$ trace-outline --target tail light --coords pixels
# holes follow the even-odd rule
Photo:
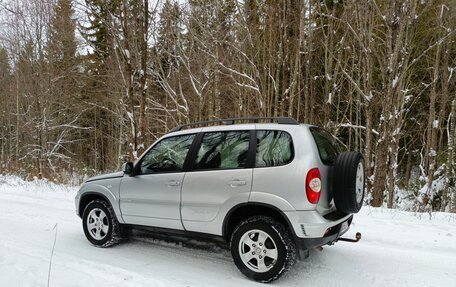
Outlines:
[[[321,176],[318,168],[312,168],[308,173],[306,179],[306,193],[308,201],[313,204],[317,204],[319,200],[320,196],[321,188]]]

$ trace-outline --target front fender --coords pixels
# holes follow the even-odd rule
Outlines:
[[[119,200],[120,188],[120,184],[121,180],[118,178],[113,178],[109,179],[105,179],[96,181],[87,182],[83,184],[80,190],[79,190],[75,199],[77,214],[81,214],[84,210],[80,210],[81,202],[85,196],[94,195],[98,195],[106,199],[110,204],[113,208],[118,221],[124,224],[124,221],[121,215]]]

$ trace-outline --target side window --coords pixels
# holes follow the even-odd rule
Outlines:
[[[225,169],[244,168],[246,164],[249,146],[250,131],[234,131],[232,132],[212,132],[204,134],[201,145],[198,152],[194,167],[196,170],[215,169]]]
[[[176,136],[163,139],[158,143],[145,155],[140,164],[140,174],[147,174],[159,172],[179,172],[183,170],[184,162],[191,145],[196,135],[192,134],[190,135]]]
[[[334,164],[336,159],[340,152],[337,144],[334,138],[326,131],[320,128],[310,128],[311,132],[313,136],[319,152],[320,157],[322,161],[325,165],[330,165]]]
[[[293,145],[291,137],[287,132],[274,130],[269,130],[265,131],[257,131],[256,163],[255,166],[258,167],[270,167],[283,165],[288,163],[292,160],[293,156]]]

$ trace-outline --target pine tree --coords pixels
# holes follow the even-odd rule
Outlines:
[[[110,26],[112,23],[112,16],[120,14],[120,1],[100,0],[85,0],[87,9],[86,12],[89,22],[87,26],[81,26],[81,33],[93,50],[90,54],[90,58],[98,65],[106,64],[106,59],[113,53],[113,38],[110,32]]]
[[[54,13],[51,21],[50,32],[50,41],[48,49],[48,57],[51,64],[62,71],[64,71],[74,65],[76,53],[77,45],[75,37],[76,22],[74,18],[73,19],[74,10],[72,6],[72,0],[59,0],[54,8]]]
[[[123,125],[124,119],[120,117],[113,118],[113,113],[108,111],[118,111],[117,105],[120,103],[118,92],[119,77],[118,72],[118,66],[115,61],[114,40],[114,35],[119,32],[113,29],[113,19],[119,15],[120,11],[120,1],[114,0],[85,0],[86,8],[85,10],[88,23],[80,27],[81,34],[90,47],[89,52],[83,59],[83,66],[86,70],[85,74],[86,78],[84,82],[83,92],[81,96],[83,100],[90,103],[92,108],[88,114],[82,119],[85,125],[93,127],[90,132],[86,137],[91,138],[91,153],[83,153],[84,161],[89,162],[89,166],[96,170],[104,170],[114,162],[118,163],[107,149],[114,149],[118,146],[112,142],[112,137],[115,136],[108,131],[112,129],[112,123]]]

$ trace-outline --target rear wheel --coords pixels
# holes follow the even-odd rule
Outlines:
[[[247,219],[239,224],[234,231],[231,240],[231,251],[235,264],[242,273],[251,279],[262,282],[270,282],[277,279],[284,273],[294,264],[296,256],[296,247],[291,234],[285,226],[272,218],[264,216],[256,216]]]
[[[365,187],[365,179],[364,160],[362,154],[358,152],[343,152],[338,157],[335,164],[333,174],[333,189],[335,205],[338,210],[345,213],[357,213],[361,209],[364,197]]]
[[[83,215],[83,226],[84,232],[88,240],[94,245],[100,247],[108,247],[114,245],[120,241],[120,225],[116,218],[112,206],[104,200],[97,199],[89,203],[84,210]]]

